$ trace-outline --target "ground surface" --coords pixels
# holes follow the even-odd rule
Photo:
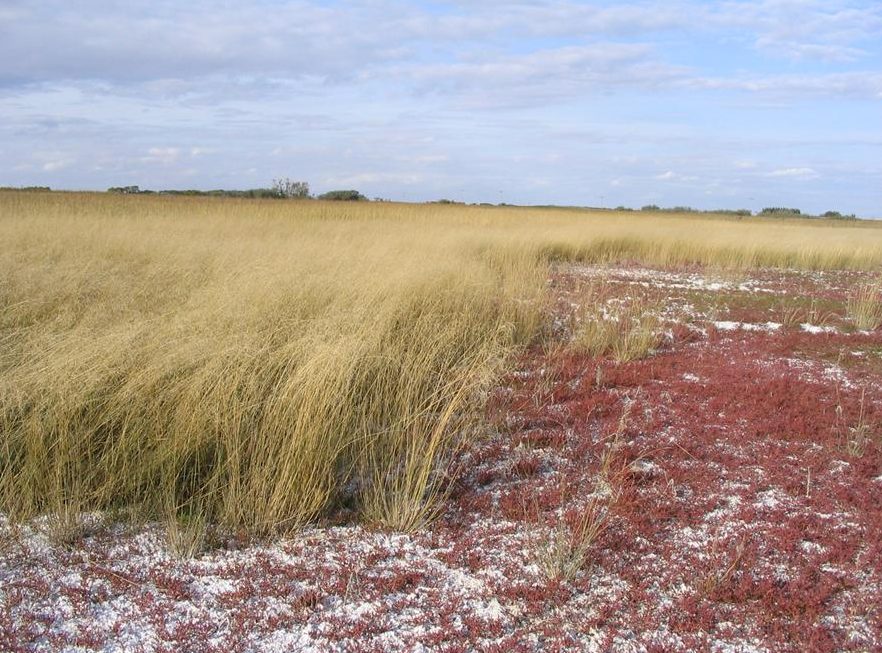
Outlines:
[[[653,356],[621,365],[554,346],[529,351],[489,399],[486,433],[463,451],[445,513],[430,529],[415,535],[389,534],[354,525],[311,529],[278,543],[231,541],[184,562],[169,556],[163,528],[97,527],[70,549],[52,543],[40,523],[4,531],[0,561],[0,651],[225,651],[369,650],[869,651],[882,649],[882,333],[857,333],[844,316],[844,296],[863,277],[856,273],[758,273],[734,279],[697,271],[656,271],[627,266],[613,269],[586,267],[557,270],[552,282],[558,340],[565,341],[587,287],[608,304],[643,296],[663,315],[665,337]],[[560,573],[576,541],[580,517],[590,513],[603,525],[596,539],[585,543],[581,566],[571,574]]]

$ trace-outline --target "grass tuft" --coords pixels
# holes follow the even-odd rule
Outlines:
[[[167,544],[172,555],[183,560],[192,559],[205,550],[208,540],[208,527],[205,514],[200,512],[195,512],[190,515],[179,515],[171,513],[167,516],[165,524]]]
[[[538,547],[538,564],[548,578],[555,580],[572,581],[587,564],[590,559],[590,553],[596,542],[608,526],[608,514],[604,502],[596,497],[592,497],[570,525],[560,525],[554,529],[548,538]]]
[[[860,285],[849,297],[847,301],[847,313],[859,330],[872,331],[882,326],[882,283],[878,282]]]
[[[611,355],[616,362],[622,363],[646,357],[658,346],[661,340],[660,330],[661,322],[657,315],[657,307],[640,300],[633,300],[626,303],[613,305],[590,299],[582,305],[573,329],[572,346],[578,352],[594,356]]]

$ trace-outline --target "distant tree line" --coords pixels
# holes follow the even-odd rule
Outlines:
[[[660,206],[653,204],[641,206],[640,211],[647,212],[687,213],[708,213],[741,216],[751,216],[752,212],[748,209],[720,209],[702,210],[689,206],[660,207]],[[624,207],[618,207],[617,210],[634,210]]]
[[[429,201],[428,204],[456,205],[465,205],[465,202],[443,198],[442,199]]]
[[[157,191],[142,189],[137,185],[109,187],[106,192],[116,194],[150,194],[182,196],[227,197],[253,199],[314,199],[328,201],[369,201],[368,197],[356,190],[332,190],[316,196],[311,195],[309,185],[306,181],[297,181],[286,178],[273,179],[271,187],[240,190],[219,189],[206,191],[193,189]],[[785,207],[764,207],[756,215],[766,217],[795,217],[815,219],[846,220],[858,220],[855,214],[843,214],[838,211],[830,210],[818,215],[803,213],[799,208]],[[703,210],[687,206],[662,207],[655,204],[643,205],[639,210],[643,212],[686,213],[694,213],[728,215],[739,217],[748,217],[754,215],[750,209],[725,209]],[[50,192],[51,188],[47,186],[26,186],[20,187],[0,186],[0,191]],[[462,205],[466,203],[444,198],[428,202],[434,204]],[[635,209],[621,205],[614,208],[617,211],[635,211]],[[391,200],[378,197],[372,201],[379,202],[387,202]],[[489,203],[480,203],[476,206],[495,206]],[[512,205],[500,202],[497,206],[503,207]]]
[[[856,214],[843,214],[837,211],[826,211],[825,213],[818,215],[804,214],[799,208],[779,207],[766,207],[761,210],[759,215],[766,216],[795,217],[818,218],[848,220],[857,220]]]
[[[150,194],[182,196],[226,197],[256,199],[313,199],[308,183],[304,181],[297,181],[286,178],[274,179],[271,187],[240,190],[230,190],[222,189],[202,191],[193,189],[179,190],[165,190],[155,191],[143,189],[136,185],[111,187],[107,189],[107,193],[122,194]],[[365,201],[369,199],[357,190],[333,190],[317,196],[315,199],[337,201]]]
[[[330,191],[318,196],[318,200],[347,201],[366,201],[368,198],[356,190],[333,190],[335,191]]]
[[[155,191],[147,189],[142,189],[136,185],[131,186],[108,187],[107,192],[114,194],[139,195],[160,195],[183,196],[212,197],[228,197],[258,199],[285,199],[277,191],[271,188],[263,188],[240,190],[215,189],[206,191],[193,189],[176,190],[172,189]]]
[[[815,219],[826,219],[857,220],[856,214],[843,214],[837,211],[828,211],[819,215],[815,215],[804,213],[798,208],[782,207],[766,207],[757,213],[758,216],[771,217],[795,217]],[[668,208],[664,208],[654,204],[650,204],[640,207],[642,212],[694,213],[707,213],[745,217],[752,216],[753,212],[748,209],[729,209],[701,210],[686,206],[676,206]],[[620,205],[616,210],[631,211],[635,210]]]

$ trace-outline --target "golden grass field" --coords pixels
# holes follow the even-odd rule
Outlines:
[[[545,290],[551,263],[568,261],[607,262],[630,260],[657,266],[695,264],[723,269],[771,266],[810,269],[882,269],[882,224],[548,209],[117,196],[101,193],[0,193],[0,511],[17,518],[104,510],[141,519],[173,518],[182,523],[211,522],[257,534],[296,528],[345,503],[363,520],[405,530],[420,527],[437,508],[438,473],[478,417],[481,397],[514,351],[544,336]]]

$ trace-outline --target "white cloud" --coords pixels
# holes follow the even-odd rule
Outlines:
[[[227,4],[202,0],[185,3],[157,3],[136,0],[118,5],[94,2],[78,3],[76,7],[59,0],[50,0],[16,15],[5,25],[0,25],[0,78],[32,80],[59,79],[103,79],[117,82],[152,81],[161,90],[180,91],[184,80],[213,74],[281,76],[295,78],[309,75],[347,77],[355,70],[375,62],[407,55],[393,44],[400,41],[392,30],[396,16],[385,7],[358,3],[336,8],[315,1],[266,5],[262,3]],[[34,47],[51,42],[52,47]]]
[[[800,179],[814,179],[820,176],[814,169],[807,167],[794,167],[790,168],[785,168],[777,169],[766,174],[767,177],[782,177]]]
[[[147,156],[141,158],[144,163],[155,163],[165,165],[169,165],[177,162],[180,157],[181,151],[179,147],[153,147],[148,149]]]
[[[694,181],[698,179],[698,177],[689,175],[684,175],[676,173],[670,170],[665,172],[657,175],[656,174],[654,178],[658,180],[667,181],[678,181],[685,182]]]
[[[44,163],[41,167],[41,169],[46,172],[52,172],[62,170],[67,167],[73,163],[69,160],[54,160]]]
[[[849,62],[865,57],[870,53],[855,44],[875,41],[882,30],[882,6],[875,2],[861,3],[843,0],[759,0],[751,2],[723,3],[711,9],[706,17],[709,23],[723,29],[739,28],[754,36],[754,47],[767,56],[798,60],[815,60],[829,62]]]
[[[842,93],[873,97],[882,95],[879,73],[871,70],[795,76],[745,72],[721,77],[703,73],[677,61],[660,34],[717,38],[748,45],[771,57],[848,63],[868,56],[882,29],[882,5],[876,3],[764,0],[733,2],[628,2],[602,7],[566,0],[527,2],[445,2],[449,11],[435,15],[418,4],[383,0],[356,0],[331,5],[314,0],[272,5],[195,0],[189,3],[158,3],[138,0],[111,7],[93,1],[78,3],[75,9],[60,0],[49,0],[30,7],[8,11],[6,23],[0,21],[0,86],[41,81],[86,83],[101,79],[112,93],[133,86],[138,94],[215,102],[235,94],[245,97],[318,93],[332,84],[354,87],[372,83],[392,84],[398,92],[444,95],[470,106],[522,106],[628,88],[663,90],[718,88],[789,95]],[[35,43],[52,43],[54,47],[34,47]]]
[[[373,172],[363,172],[349,175],[327,177],[323,181],[326,186],[331,188],[356,187],[365,184],[390,183],[407,185],[411,185],[419,183],[425,179],[422,175],[414,173],[392,172],[383,173]]]
[[[725,78],[695,77],[681,81],[683,86],[704,89],[735,90],[766,94],[773,97],[794,98],[806,96],[831,96],[874,97],[882,92],[882,72],[872,71],[857,71],[853,72],[820,74],[744,76]]]
[[[405,155],[398,157],[398,160],[408,163],[419,165],[430,165],[434,164],[445,163],[449,161],[449,156],[444,154],[425,154],[421,155]]]
[[[609,42],[544,48],[517,54],[477,54],[452,62],[406,64],[376,73],[410,81],[423,94],[463,100],[468,108],[492,108],[541,105],[564,99],[589,96],[600,91],[631,88],[660,89],[682,78],[688,71],[685,67],[666,64],[658,61],[652,47],[646,44]]]
[[[866,50],[845,45],[831,44],[807,43],[780,41],[770,38],[763,38],[758,40],[757,47],[765,51],[797,61],[804,60],[818,60],[826,62],[854,62],[868,54]]]

